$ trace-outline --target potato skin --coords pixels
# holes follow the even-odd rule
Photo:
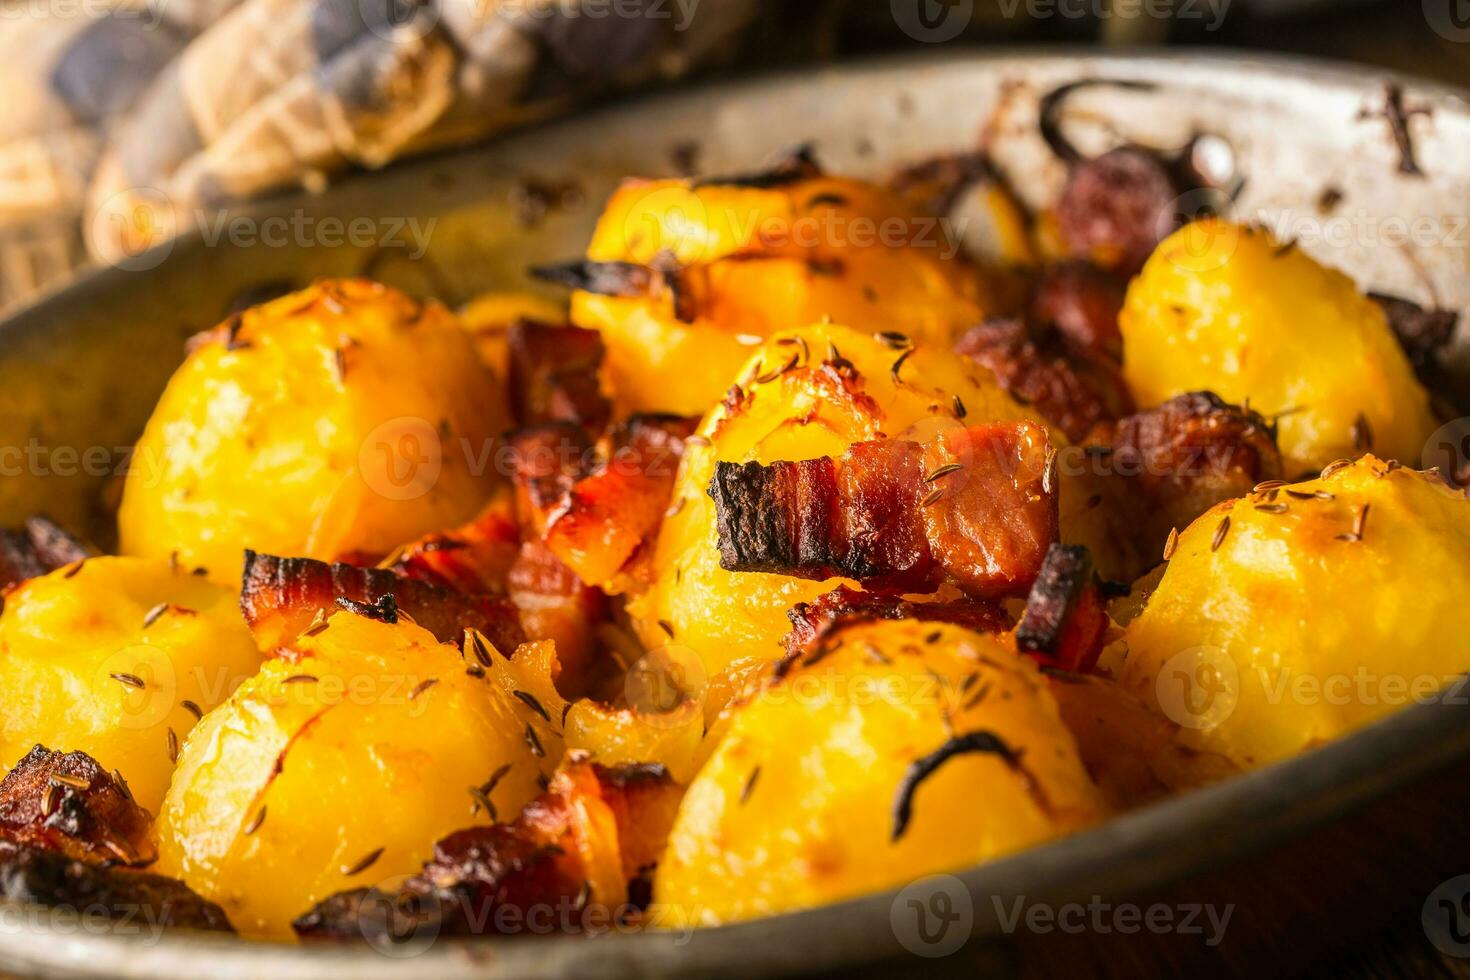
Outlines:
[[[1100,818],[1107,809],[1086,774],[1041,674],[997,639],[954,627],[905,621],[858,626],[844,632],[831,653],[768,687],[733,714],[728,730],[685,796],[655,881],[655,922],[668,926],[709,925],[806,908],[900,885],[924,875],[968,867],[1078,829]],[[943,746],[952,734],[992,732],[1019,754],[1037,792],[995,755],[970,752],[949,758],[917,786],[907,829],[893,840],[895,801],[911,764]],[[870,647],[884,652],[886,663],[870,654]],[[970,701],[987,684],[988,694]]]
[[[397,291],[365,280],[327,281],[245,312],[236,326],[228,323],[195,349],[172,378],[136,448],[119,515],[121,549],[128,554],[164,558],[174,551],[187,566],[204,566],[213,580],[233,584],[240,574],[243,549],[329,560],[346,552],[384,553],[407,540],[472,518],[495,482],[488,442],[508,425],[504,399],[457,319],[436,302],[421,303]]]
[[[1162,242],[1129,289],[1120,324],[1124,339],[1125,377],[1140,407],[1151,406],[1188,391],[1208,390],[1235,404],[1245,403],[1269,418],[1279,412],[1279,442],[1289,475],[1304,474],[1369,448],[1385,457],[1416,465],[1435,426],[1426,394],[1389,327],[1381,307],[1362,294],[1350,278],[1315,261],[1298,248],[1285,246],[1265,230],[1208,218],[1181,229]],[[1360,415],[1366,420],[1371,437],[1354,427]]]
[[[575,293],[571,313],[574,324],[602,331],[608,350],[608,375],[618,403],[624,410],[701,414],[722,395],[731,378],[765,336],[825,317],[866,330],[899,330],[917,339],[946,343],[980,320],[993,302],[977,271],[952,257],[957,246],[946,238],[936,219],[918,213],[886,189],[848,178],[816,177],[768,189],[670,180],[626,182],[610,200],[587,250],[589,260],[651,264],[673,258],[687,282],[698,313],[691,323],[679,320],[668,297],[632,298]]]
[[[157,814],[175,766],[169,756],[169,730],[182,742],[197,719],[182,703],[189,700],[206,712],[229,696],[235,687],[255,672],[262,658],[239,613],[234,594],[165,562],[123,557],[95,557],[22,584],[6,596],[0,630],[0,764],[9,769],[38,742],[56,751],[82,751],[125,776],[138,803]],[[145,684],[140,690],[113,676],[135,677]]]
[[[1320,479],[1218,505],[1183,532],[1166,571],[1141,614],[1129,625],[1122,680],[1138,697],[1179,724],[1186,745],[1224,755],[1243,769],[1284,758],[1347,733],[1443,687],[1470,667],[1470,640],[1458,626],[1470,585],[1470,500],[1432,475],[1388,466],[1371,454]],[[1231,521],[1217,549],[1211,548],[1227,515]],[[1352,536],[1365,507],[1360,541]],[[1321,491],[1332,499],[1298,499]]]
[[[650,649],[667,646],[671,639],[663,624],[673,628],[672,642],[695,652],[711,677],[743,658],[776,659],[785,651],[779,642],[789,629],[787,610],[833,589],[841,580],[813,581],[781,575],[728,572],[721,568],[716,542],[715,507],[707,491],[717,461],[770,462],[841,454],[850,443],[887,436],[927,441],[975,421],[1036,419],[974,367],[922,343],[904,361],[901,384],[895,384],[890,369],[901,353],[868,334],[837,325],[818,325],[774,336],[738,375],[746,395],[738,401],[725,401],[708,414],[686,449],[673,495],[672,515],[665,518],[653,556],[654,585],[630,604],[638,631]],[[831,346],[855,366],[858,378],[844,388],[819,370]],[[757,385],[752,378],[782,364],[803,349],[794,339],[805,343],[813,369],[799,368]],[[967,418],[956,419],[953,397],[960,396]]]
[[[560,751],[547,722],[506,689],[531,690],[535,685],[516,672],[525,669],[494,653],[495,675],[477,678],[468,675],[458,651],[404,620],[392,625],[345,612],[334,615],[324,631],[297,641],[298,662],[272,660],[197,727],[185,745],[179,768],[157,822],[160,873],[175,876],[222,906],[243,935],[291,939],[291,920],[331,893],[417,872],[438,838],[491,818],[482,807],[477,814],[467,787],[484,785],[501,766],[510,766],[488,794],[501,817],[508,820],[539,790],[538,777],[551,774]],[[353,876],[343,872],[379,847],[384,849],[368,870]],[[546,695],[549,679],[535,694],[554,720],[561,708]],[[533,725],[547,752],[534,757],[524,731]],[[545,650],[529,644],[531,663]]]

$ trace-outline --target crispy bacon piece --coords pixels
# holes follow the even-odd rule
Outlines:
[[[147,836],[153,817],[134,801],[125,784],[101,768],[94,759],[82,752],[59,753],[37,744],[0,782],[0,840],[41,848],[69,859],[94,864],[144,866],[156,860],[157,852]]]
[[[1088,262],[1072,260],[1046,266],[1039,272],[1031,290],[1027,312],[1028,321],[1044,332],[1055,332],[1069,352],[1076,356],[1112,365],[1122,365],[1122,340],[1118,317],[1124,303],[1127,282],[1124,277]]]
[[[1059,229],[1069,253],[1128,275],[1137,273],[1159,242],[1184,223],[1175,203],[1187,189],[1172,175],[1170,165],[1158,154],[1143,147],[1124,145],[1074,166],[1054,209]]]
[[[1132,407],[1131,399],[1119,373],[1112,367],[1070,357],[1052,337],[1039,337],[1021,321],[1010,317],[992,318],[964,333],[954,350],[989,370],[1006,391],[1022,403],[1031,405],[1075,442],[1100,423],[1117,417]]]
[[[44,516],[29,517],[20,530],[0,530],[0,590],[31,578],[35,578],[93,555],[96,551]]]
[[[611,415],[611,405],[600,389],[599,370],[606,353],[599,332],[570,326],[558,326],[522,319],[512,324],[508,333],[510,398],[518,425],[529,426],[555,421],[573,422],[593,432],[602,431]]]
[[[1260,415],[1246,408],[1230,405],[1211,392],[1184,393],[1158,406],[1124,418],[1113,429],[1108,450],[1098,455],[1107,478],[1120,486],[1114,495],[1129,511],[1128,523],[1145,554],[1158,554],[1172,528],[1183,528],[1218,502],[1244,495],[1260,482],[1282,478],[1282,462],[1271,425]]]
[[[931,592],[948,579],[969,595],[987,598],[1025,593],[1057,533],[1057,502],[1051,469],[1053,454],[1043,427],[1027,422],[979,425],[944,436],[928,446],[898,439],[853,444],[841,461],[826,457],[796,462],[718,463],[708,491],[715,503],[721,566],[729,571],[768,572],[820,580],[839,576],[858,579],[874,591]]]
[[[608,616],[608,599],[602,591],[585,583],[541,541],[533,539],[524,543],[508,577],[508,595],[518,610],[526,635],[533,640],[553,640],[556,644],[558,658],[563,668],[562,680],[569,690],[576,689],[592,663],[597,647],[597,628]]]
[[[281,558],[246,550],[240,602],[243,614],[261,649],[281,653],[322,614],[336,612],[339,598],[373,606],[388,595],[400,610],[442,642],[460,643],[466,627],[478,630],[501,651],[511,652],[525,639],[515,605],[505,595],[465,594],[404,576],[391,570],[361,567],[302,558]]]
[[[934,156],[901,168],[888,180],[889,187],[898,195],[928,213],[940,215],[951,215],[961,197],[976,184],[1001,182],[1001,178],[987,153],[977,151]]]
[[[71,909],[136,927],[140,919],[170,928],[225,932],[234,931],[221,907],[202,898],[179,881],[159,875],[92,864],[29,844],[0,841],[0,899],[11,903]]]
[[[499,594],[506,591],[508,575],[520,552],[520,530],[511,493],[499,493],[472,521],[457,528],[430,534],[405,548],[391,568],[402,575],[468,594]]]
[[[460,830],[437,842],[432,859],[395,894],[368,889],[334,895],[292,924],[303,939],[335,939],[389,935],[402,940],[427,924],[426,936],[524,932],[528,923],[525,913],[534,906],[553,911],[550,924],[575,932],[599,912],[604,916],[628,910],[629,884],[645,872],[663,851],[682,791],[659,766],[605,768],[577,758],[556,775],[547,791],[529,803],[513,823]]]
[[[607,588],[658,530],[667,509],[686,438],[693,433],[697,420],[667,415],[635,415],[612,429],[594,455],[563,425],[541,427],[515,434],[511,439],[522,516],[553,554],[586,584]]]
[[[1092,670],[1102,649],[1104,637],[1109,624],[1104,597],[1087,547],[1052,544],[1028,598],[1025,611],[1015,633],[1016,648],[1060,669],[1076,673]]]
[[[569,262],[531,267],[528,271],[534,278],[598,295],[629,298],[667,299],[676,318],[683,322],[692,322],[697,318],[699,303],[692,293],[689,271],[672,265],[643,265],[622,261],[573,260]]]
[[[954,624],[984,633],[993,633],[1009,629],[1012,624],[1003,607],[995,602],[967,597],[949,601],[913,602],[893,595],[856,590],[846,586],[841,586],[808,603],[798,603],[787,613],[793,628],[786,638],[787,656],[783,662],[783,670],[804,657],[815,657],[830,637],[851,625],[881,620],[913,620]]]

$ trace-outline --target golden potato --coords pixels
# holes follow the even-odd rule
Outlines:
[[[56,751],[85,751],[106,768],[120,770],[140,804],[157,814],[174,769],[173,755],[198,718],[186,705],[208,712],[258,669],[261,657],[240,615],[234,594],[168,563],[124,557],[96,557],[24,583],[6,596],[0,623],[0,764],[8,770],[38,742]]]
[[[980,368],[921,343],[903,361],[899,382],[890,371],[900,354],[880,338],[845,327],[820,325],[773,336],[739,375],[744,396],[718,405],[704,420],[696,437],[687,443],[675,489],[673,513],[664,520],[653,558],[655,584],[630,604],[640,636],[651,649],[668,645],[670,637],[698,654],[709,677],[746,658],[774,659],[783,652],[779,642],[790,628],[786,613],[795,603],[812,600],[840,583],[837,579],[820,582],[779,575],[726,572],[719,566],[714,505],[706,491],[717,461],[770,462],[841,454],[851,443],[888,436],[929,443],[947,431],[983,421],[1041,419],[1015,402]],[[1086,544],[1097,511],[1087,507],[1086,491],[1064,478],[1060,484],[1063,536]],[[832,346],[857,369],[857,381],[843,383],[821,365]],[[799,366],[761,384],[753,381],[794,358]],[[956,397],[965,419],[957,418]]]
[[[1099,820],[1107,809],[1088,778],[1041,673],[997,639],[954,627],[907,621],[864,625],[844,631],[831,653],[775,682],[734,713],[727,731],[684,797],[655,881],[656,921],[664,925],[709,925],[815,906],[893,887],[929,874],[958,870],[1053,838]]]
[[[738,369],[767,335],[827,317],[866,330],[899,330],[919,340],[946,343],[981,319],[992,303],[977,271],[953,257],[958,247],[935,219],[916,212],[890,191],[855,179],[817,177],[768,188],[672,181],[629,181],[611,198],[586,253],[589,260],[649,265],[674,260],[683,298],[693,306],[693,318],[681,320],[669,295],[630,298],[578,292],[572,299],[572,322],[602,331],[608,350],[608,376],[619,404],[627,410],[700,414],[720,398]]]
[[[391,625],[346,612],[333,615],[324,631],[297,639],[295,662],[272,660],[196,728],[187,743],[157,824],[160,872],[179,878],[224,909],[242,935],[290,939],[292,919],[335,892],[417,872],[437,840],[455,830],[497,817],[509,819],[540,790],[538,779],[551,774],[561,753],[557,724],[562,705],[550,683],[554,658],[544,644],[524,646],[525,662],[514,663],[494,653],[491,672],[472,677],[455,647],[438,644],[429,633],[403,620]],[[377,851],[370,867],[354,870]]]
[[[403,294],[364,280],[327,281],[246,312],[199,344],[172,378],[136,448],[118,516],[124,553],[163,558],[175,552],[187,566],[202,566],[221,584],[238,581],[245,547],[268,553],[330,559],[347,552],[385,553],[405,541],[470,519],[483,503],[493,485],[490,440],[507,426],[507,406],[456,318],[437,303],[422,304]]]
[[[1279,419],[1279,443],[1290,474],[1303,474],[1370,448],[1382,456],[1416,464],[1435,425],[1427,398],[1379,307],[1342,273],[1322,266],[1296,247],[1286,247],[1265,230],[1209,219],[1186,226],[1161,243],[1129,290],[1119,324],[1124,338],[1125,377],[1140,406],[1152,406],[1180,393],[1204,389]]]
[[[1371,455],[1329,471],[1327,477],[1218,505],[1183,532],[1161,581],[1127,631],[1122,680],[1140,698],[1181,726],[1184,744],[1224,755],[1243,768],[1268,763],[1325,742],[1439,690],[1470,667],[1470,640],[1456,626],[1470,587],[1470,501],[1435,476],[1388,465]]]

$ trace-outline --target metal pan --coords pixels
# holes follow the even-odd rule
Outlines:
[[[667,175],[694,145],[703,171],[746,170],[783,147],[809,140],[832,170],[878,176],[924,155],[972,148],[986,132],[997,160],[1033,204],[1054,195],[1064,174],[1035,134],[1037,98],[1057,85],[1089,76],[1157,82],[1149,93],[1098,86],[1077,95],[1073,121],[1078,143],[1123,138],[1170,147],[1206,131],[1228,140],[1246,182],[1237,213],[1269,223],[1371,288],[1470,309],[1470,248],[1456,213],[1470,197],[1470,107],[1460,92],[1405,80],[1405,102],[1433,110],[1411,123],[1422,177],[1405,175],[1382,109],[1385,80],[1352,68],[1232,55],[1069,56],[1025,52],[999,56],[937,54],[692,91],[552,124],[487,146],[347,180],[323,194],[275,200],[201,223],[189,236],[94,274],[0,323],[0,520],[42,510],[106,536],[106,492],[191,333],[217,321],[233,299],[251,288],[360,271],[456,302],[487,288],[522,285],[525,265],[580,253],[604,197],[623,174]],[[1214,788],[1135,812],[1084,834],[933,882],[917,893],[882,895],[777,918],[695,933],[417,943],[394,949],[293,947],[183,935],[115,935],[81,924],[0,913],[0,966],[57,975],[300,977],[700,976],[871,971],[974,974],[978,970],[1132,974],[1151,969],[1291,968],[1393,911],[1416,917],[1431,888],[1458,870],[1455,833],[1470,797],[1470,714],[1459,691],[1317,750]],[[1233,912],[1221,942],[1184,930],[1047,927],[1011,915],[1038,905],[1057,911],[1069,903],[1173,907],[1205,903]],[[339,244],[350,219],[366,217],[378,237]],[[523,212],[551,185],[558,204],[534,221]],[[429,232],[422,260],[409,261],[416,242],[410,219]],[[1423,233],[1399,243],[1392,231],[1417,222]],[[1470,345],[1460,338],[1458,366],[1470,366]],[[931,941],[940,918],[950,923],[939,943]],[[935,913],[920,936],[920,911]]]

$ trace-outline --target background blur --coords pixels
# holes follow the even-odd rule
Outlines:
[[[1072,45],[1162,45],[1258,49],[1359,61],[1450,82],[1470,79],[1470,20],[1462,0],[727,0],[0,0],[0,310],[57,287],[89,263],[119,261],[165,239],[188,220],[232,202],[295,187],[320,188],[344,170],[380,167],[404,156],[490,138],[499,131],[627,92],[676,82],[941,46]]]

